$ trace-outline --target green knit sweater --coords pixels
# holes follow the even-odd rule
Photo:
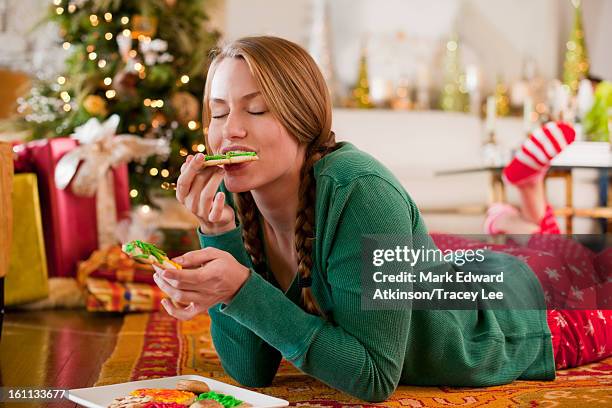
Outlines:
[[[399,384],[424,385],[486,386],[507,383],[517,379],[554,379],[555,375],[551,340],[544,310],[361,310],[361,236],[365,234],[409,234],[426,237],[427,231],[416,205],[398,181],[382,164],[349,143],[342,143],[340,148],[321,159],[313,168],[316,182],[315,237],[313,248],[312,291],[318,303],[332,318],[327,320],[307,313],[299,306],[300,292],[296,279],[284,294],[270,272],[271,282],[255,271],[243,244],[240,228],[215,236],[199,235],[202,247],[212,246],[229,252],[241,263],[252,269],[250,277],[228,305],[220,304],[210,308],[212,338],[225,371],[239,383],[252,387],[266,387],[273,381],[282,356],[304,372],[335,388],[367,401],[383,401],[391,395]],[[533,274],[523,262],[507,255],[491,253],[487,262],[507,264],[512,261],[517,268]]]

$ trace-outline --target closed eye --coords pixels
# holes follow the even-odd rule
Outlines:
[[[222,118],[228,115],[229,114],[224,114],[222,115],[212,116],[212,118],[217,119]]]
[[[263,111],[259,112],[247,112],[253,115],[262,115],[266,113],[268,111]]]

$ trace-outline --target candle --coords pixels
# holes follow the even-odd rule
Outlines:
[[[487,96],[486,111],[486,130],[487,134],[495,131],[496,104],[496,100],[495,96]]]
[[[532,124],[531,117],[533,110],[533,101],[531,97],[530,96],[526,96],[524,100],[523,119],[524,129],[527,134],[531,133],[532,128]]]

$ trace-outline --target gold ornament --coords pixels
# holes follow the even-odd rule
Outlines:
[[[200,107],[197,98],[187,92],[176,92],[171,98],[170,103],[173,109],[175,110],[177,119],[180,123],[185,125],[191,121],[197,120],[200,113]]]
[[[90,95],[85,98],[83,102],[83,106],[88,113],[92,115],[99,116],[106,116],[108,112],[107,110],[107,106],[106,102],[101,96],[97,95]]]
[[[167,123],[167,119],[166,115],[162,112],[158,111],[153,115],[152,119],[151,124],[153,128],[164,127]]]
[[[145,16],[141,15],[134,15],[132,18],[132,26],[131,35],[133,39],[137,39],[141,36],[149,37],[153,37],[156,33],[158,21],[156,17]]]

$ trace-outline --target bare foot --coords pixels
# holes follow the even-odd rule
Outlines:
[[[536,224],[524,218],[520,214],[507,213],[499,216],[495,221],[495,228],[507,234],[534,234],[540,230],[539,224]]]

